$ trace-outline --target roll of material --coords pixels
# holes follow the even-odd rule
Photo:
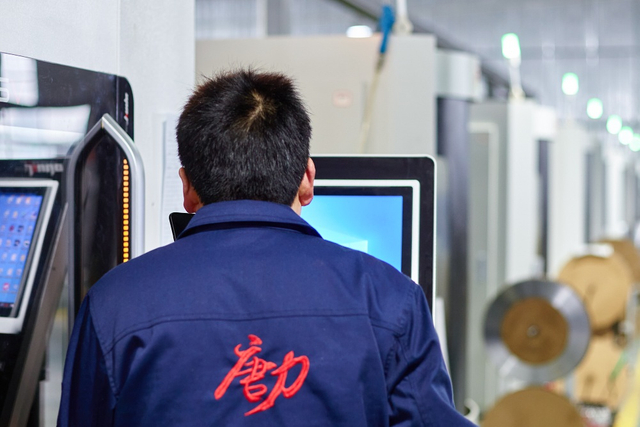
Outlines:
[[[525,381],[530,384],[541,384],[564,376],[577,366],[586,352],[591,334],[588,314],[579,296],[573,289],[560,283],[536,280],[518,283],[508,288],[496,297],[488,309],[485,320],[484,336],[486,348],[491,360],[498,366],[500,374],[506,377],[514,377]]]
[[[609,240],[605,239],[600,242],[611,245],[615,253],[619,255],[625,262],[631,271],[634,283],[640,283],[640,253],[636,248],[633,242],[629,239],[613,240]]]
[[[613,333],[592,337],[587,353],[576,369],[574,375],[574,389],[573,394],[579,402],[606,406],[615,411],[619,408],[626,396],[630,382],[630,373],[623,347],[618,344]]]
[[[499,400],[486,415],[481,424],[482,427],[537,427],[541,426],[550,427],[584,427],[584,422],[577,408],[565,397],[539,387],[531,387],[507,395]]]
[[[558,281],[567,284],[577,292],[583,300],[590,318],[592,330],[596,334],[609,330],[615,324],[625,319],[628,299],[634,283],[632,272],[622,257],[614,252],[609,256],[584,255],[570,260],[563,268],[558,277]]]

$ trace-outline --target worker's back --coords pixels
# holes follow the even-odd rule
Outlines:
[[[180,240],[129,262],[108,274],[89,294],[89,312],[102,352],[112,400],[114,424],[125,426],[244,426],[386,426],[394,416],[413,420],[410,425],[430,425],[429,421],[454,415],[428,408],[450,400],[450,390],[431,323],[426,321],[426,304],[420,288],[392,267],[362,253],[324,241],[287,206],[253,201],[215,203],[200,210]],[[413,324],[420,318],[424,324]]]

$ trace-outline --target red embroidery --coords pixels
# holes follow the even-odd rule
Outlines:
[[[244,415],[248,416],[266,410],[274,406],[276,398],[281,394],[286,398],[291,398],[300,390],[307,376],[309,369],[309,360],[307,356],[294,357],[294,352],[290,351],[286,354],[280,367],[274,363],[254,356],[261,351],[262,340],[254,335],[249,335],[250,346],[244,350],[240,350],[241,343],[234,348],[234,352],[238,357],[238,361],[231,369],[214,392],[214,397],[218,400],[224,395],[230,385],[236,377],[247,376],[240,380],[245,397],[250,403],[259,402],[269,389],[265,384],[253,384],[264,379],[267,371],[271,371],[271,376],[277,376],[276,383],[266,399]],[[286,386],[287,375],[289,370],[297,364],[301,365],[300,373],[290,386]]]

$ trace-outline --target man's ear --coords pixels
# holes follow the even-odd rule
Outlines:
[[[315,175],[316,173],[315,166],[311,158],[309,158],[305,172],[300,184],[299,188],[291,207],[300,216],[302,209],[302,207],[308,205],[312,201]]]
[[[203,205],[199,197],[191,183],[186,173],[185,169],[181,167],[179,171],[179,175],[182,181],[183,191],[183,205],[185,209],[188,213],[194,213],[203,206]]]
[[[306,206],[310,204],[313,198],[314,192],[314,183],[316,172],[315,165],[312,159],[309,158],[306,170],[301,183],[298,194],[301,206]]]

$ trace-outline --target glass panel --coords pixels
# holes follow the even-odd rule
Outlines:
[[[124,154],[117,144],[109,140],[110,136],[104,132],[100,132],[90,146],[86,147],[78,162],[78,168],[75,173],[76,188],[75,223],[75,263],[76,293],[75,298],[76,310],[89,289],[108,271],[124,261],[123,229],[124,189],[128,193],[128,185],[125,186]],[[126,179],[128,183],[128,170]]]
[[[72,145],[81,140],[90,128],[106,113],[111,114],[131,136],[133,129],[131,122],[133,108],[129,85],[125,79],[117,76],[70,67],[4,53],[0,53],[0,159],[35,159],[52,158],[65,156]]]

